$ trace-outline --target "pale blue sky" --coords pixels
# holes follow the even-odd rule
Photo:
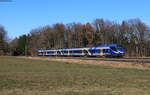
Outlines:
[[[150,0],[12,0],[12,2],[0,2],[0,24],[4,26],[8,32],[8,37],[13,38],[20,36],[20,35],[29,33],[31,29],[33,29],[42,26],[48,25],[52,25],[56,23],[63,23],[65,24],[75,22],[82,22],[80,23],[92,22],[97,18],[102,18],[108,20],[119,22],[123,20],[131,19],[134,18],[138,18],[140,19],[148,25],[150,26]]]

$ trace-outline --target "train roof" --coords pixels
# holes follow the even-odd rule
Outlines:
[[[112,44],[110,45],[105,45],[95,46],[98,47],[119,47],[121,45],[116,44]]]
[[[38,50],[38,52],[48,51],[46,52],[55,51],[57,50]]]
[[[66,50],[80,50],[84,48],[71,48],[69,49],[60,49],[65,51]],[[83,49],[90,49],[86,47],[86,48]]]

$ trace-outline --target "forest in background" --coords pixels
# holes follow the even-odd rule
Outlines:
[[[0,55],[5,55],[22,56],[26,55],[27,56],[32,56],[36,55],[36,50],[41,49],[52,49],[71,48],[90,47],[99,45],[110,44],[117,44],[121,45],[125,48],[126,52],[126,56],[150,56],[150,29],[148,25],[147,25],[139,19],[132,19],[123,21],[119,23],[112,21],[101,19],[97,19],[90,23],[83,24],[81,23],[72,23],[66,24],[58,23],[51,26],[47,25],[48,26],[39,27],[31,30],[29,34],[25,35],[21,35],[21,36],[10,41],[8,41],[7,32],[3,26],[0,26]]]

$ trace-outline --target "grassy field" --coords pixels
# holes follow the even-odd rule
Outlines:
[[[12,57],[0,57],[0,95],[150,95],[150,71],[148,70],[133,69],[123,68],[117,68],[101,66],[94,65],[78,64],[70,63],[56,62],[44,61],[27,59]]]

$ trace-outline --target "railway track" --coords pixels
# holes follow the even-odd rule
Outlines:
[[[133,62],[146,63],[150,63],[150,58],[103,58],[89,57],[49,57],[51,58],[55,58],[68,59],[74,59],[87,60],[91,60],[104,61],[113,61],[126,62]]]

